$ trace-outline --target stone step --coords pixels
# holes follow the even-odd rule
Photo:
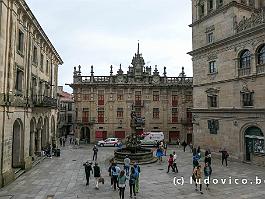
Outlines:
[[[22,175],[24,172],[25,174],[25,170],[21,169],[22,168],[19,168],[15,169],[15,179],[16,179]]]

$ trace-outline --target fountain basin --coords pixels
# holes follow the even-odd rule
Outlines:
[[[149,164],[153,163],[157,161],[157,158],[153,156],[153,151],[150,149],[142,148],[138,148],[135,154],[135,151],[129,148],[121,148],[123,149],[118,149],[114,151],[114,158],[117,163],[123,164],[125,159],[126,155],[130,158],[132,164],[135,161],[139,162],[137,163],[140,164]]]

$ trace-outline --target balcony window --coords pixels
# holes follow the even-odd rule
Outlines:
[[[203,3],[202,2],[199,6],[199,18],[201,18],[205,15],[204,8],[205,8]]]
[[[208,0],[208,12],[211,12],[213,9],[213,0]]]
[[[104,105],[104,90],[99,90],[98,93],[98,105]]]
[[[87,108],[83,108],[82,117],[82,122],[84,123],[88,123],[89,119],[89,109]]]
[[[244,50],[246,51],[243,51],[240,57],[239,64],[239,76],[249,75],[250,74],[251,66],[251,54],[249,50]]]
[[[155,119],[159,119],[159,108],[153,108],[153,118]]]
[[[46,74],[48,74],[49,70],[49,60],[46,60]]]
[[[123,118],[123,108],[117,108],[117,118]]]
[[[178,96],[176,92],[172,92],[172,107],[177,107],[178,105]]]
[[[102,123],[100,124],[104,123],[104,109],[100,108],[98,110],[98,123]]]
[[[153,101],[159,101],[159,91],[153,91]]]
[[[172,108],[172,123],[178,123],[178,109],[176,108]]]
[[[16,81],[15,88],[17,91],[22,92],[23,86],[23,75],[24,75],[22,70],[18,69],[17,70],[16,77]]]

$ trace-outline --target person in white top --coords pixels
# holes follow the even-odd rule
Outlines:
[[[175,151],[173,153],[173,167],[174,171],[178,173],[177,162],[177,155]]]

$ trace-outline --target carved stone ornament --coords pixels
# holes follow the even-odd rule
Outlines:
[[[220,89],[214,88],[208,88],[205,92],[208,94],[217,94],[218,93]]]
[[[252,13],[251,17],[250,18],[246,18],[245,15],[242,20],[237,23],[236,21],[235,23],[235,29],[237,33],[238,33],[247,29],[249,29],[259,25],[265,23],[265,12],[263,8],[259,13]]]

